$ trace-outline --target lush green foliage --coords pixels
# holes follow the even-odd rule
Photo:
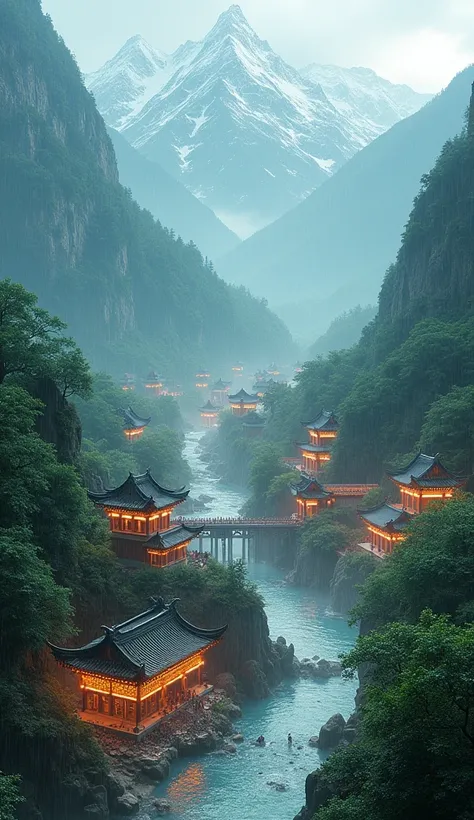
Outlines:
[[[390,560],[382,563],[366,584],[356,615],[374,628],[390,621],[415,621],[424,608],[429,608],[438,613],[447,613],[462,619],[463,609],[474,601],[472,582],[474,570],[474,497],[468,494],[462,494],[444,506],[434,506],[414,521],[410,535],[395,551]]]
[[[465,387],[455,387],[448,393],[433,403],[427,413],[421,430],[420,447],[424,452],[434,453],[443,452],[443,461],[451,470],[467,476],[474,472],[474,385],[469,385]]]
[[[259,442],[256,446],[250,466],[249,485],[251,492],[251,496],[245,507],[246,515],[258,517],[271,517],[278,513],[277,506],[285,486],[288,494],[288,487],[293,475],[288,473],[288,469],[281,460],[281,452],[274,444]],[[283,475],[283,487],[280,483]]]
[[[19,790],[20,778],[15,775],[5,775],[0,772],[0,820],[15,820],[16,814],[16,808],[23,800]]]
[[[397,820],[402,817],[408,820],[427,816],[444,820],[448,817],[469,818],[474,812],[474,693],[473,687],[474,657],[474,627],[455,627],[446,616],[435,616],[426,609],[415,625],[393,623],[382,631],[359,638],[356,648],[344,660],[345,669],[352,671],[364,664],[370,664],[373,671],[361,712],[360,740],[354,745],[336,752],[324,767],[323,783],[339,795],[324,808],[316,812],[315,820]]]
[[[64,398],[72,395],[87,396],[90,391],[91,379],[88,365],[81,352],[72,340],[60,335],[66,326],[56,317],[51,316],[37,305],[37,297],[9,279],[0,280],[0,384],[9,376],[34,378],[43,377],[51,377],[60,389]]]
[[[350,348],[358,342],[361,336],[363,330],[375,317],[377,311],[374,306],[370,306],[362,307],[358,304],[356,307],[344,312],[333,320],[327,331],[319,338],[314,342],[309,351],[309,358],[313,359],[320,355],[325,355],[333,351],[337,351]]]

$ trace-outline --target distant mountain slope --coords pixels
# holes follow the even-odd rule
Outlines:
[[[229,367],[233,361],[261,355],[264,359],[286,357],[292,341],[282,322],[244,289],[231,288],[218,277],[210,264],[205,264],[198,249],[174,237],[134,202],[129,192],[119,184],[114,150],[104,123],[72,57],[41,9],[40,0],[1,0],[0,15],[0,277],[10,276],[38,294],[41,303],[64,319],[94,365],[119,375],[125,371],[144,376],[153,366],[170,378],[189,377],[204,360],[207,367]]]
[[[447,88],[413,116],[398,123],[361,151],[304,202],[276,222],[249,239],[218,263],[219,271],[229,281],[252,284],[253,291],[266,297],[282,316],[294,314],[293,327],[297,326],[298,311],[293,306],[300,302],[309,315],[311,300],[329,300],[336,294],[334,313],[321,316],[313,306],[314,321],[329,321],[343,310],[362,302],[374,302],[387,267],[395,258],[403,227],[407,220],[422,175],[431,168],[445,141],[461,131],[474,70],[472,66],[455,77]]]
[[[131,38],[111,61],[86,79],[108,124],[122,132],[131,143],[149,158],[158,162],[212,208],[219,217],[241,236],[246,236],[272,221],[306,197],[350,157],[400,117],[422,105],[424,97],[406,88],[407,101],[389,102],[391,85],[370,71],[357,85],[352,81],[352,107],[341,104],[341,91],[332,84],[336,105],[327,97],[319,84],[287,64],[251,28],[239,6],[233,5],[220,16],[216,24],[200,43],[187,42],[169,57],[155,50],[140,36]],[[393,87],[395,96],[404,97],[400,87]],[[362,101],[359,94],[362,84],[365,88]]]
[[[366,123],[368,134],[372,129],[374,138],[385,131],[397,122],[413,114],[432,98],[432,94],[418,93],[406,85],[394,84],[378,75],[373,70],[363,67],[348,68],[331,65],[322,65],[313,63],[300,70],[301,75],[320,85],[327,97],[337,110],[354,120]]]
[[[211,210],[190,193],[183,185],[156,163],[150,161],[130,145],[122,135],[113,129],[108,129],[114,148],[118,166],[120,182],[131,191],[137,202],[152,213],[165,226],[171,229],[186,242],[193,241],[205,256],[214,259],[234,249],[240,242],[239,238],[220,221]]]
[[[316,340],[310,348],[307,355],[309,359],[313,359],[320,355],[325,355],[332,351],[347,349],[351,347],[359,341],[363,330],[376,316],[377,310],[375,306],[368,306],[362,307],[359,305],[352,309],[343,313],[334,319],[325,333]]]

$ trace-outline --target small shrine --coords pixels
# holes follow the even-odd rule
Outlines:
[[[250,412],[256,412],[257,406],[259,402],[259,397],[256,395],[252,395],[243,389],[242,389],[236,394],[227,396],[232,410],[232,414],[238,416],[242,416],[246,415]]]
[[[200,415],[203,426],[207,428],[211,428],[216,425],[218,419],[219,413],[219,408],[213,405],[210,400],[200,409]]]
[[[214,404],[222,407],[226,402],[230,387],[231,382],[225,382],[220,378],[214,385],[211,390],[211,402]]]
[[[195,387],[198,389],[207,389],[209,386],[210,373],[203,369],[196,373],[196,380]]]
[[[136,414],[131,407],[121,410],[124,420],[123,430],[125,435],[129,441],[135,440],[141,436],[146,428],[151,422],[151,417],[142,417]]]
[[[317,474],[331,459],[331,452],[333,444],[338,434],[338,429],[339,425],[335,416],[332,412],[322,410],[313,422],[303,422],[302,425],[307,431],[308,435],[308,443],[298,444],[302,461],[302,470],[309,473]]]
[[[145,384],[145,389],[150,393],[154,395],[158,396],[162,395],[164,385],[164,381],[162,377],[158,375],[155,371],[151,371],[148,375]]]
[[[299,483],[291,487],[291,491],[296,500],[298,518],[302,519],[311,518],[318,514],[321,510],[330,508],[335,503],[335,498],[330,491],[327,491],[315,478],[305,475],[303,475]]]
[[[164,717],[182,707],[194,697],[200,697],[213,688],[202,683],[202,672],[205,662],[205,654],[222,639],[228,626],[212,629],[200,629],[182,617],[177,608],[177,599],[166,605],[162,598],[152,599],[148,610],[124,622],[111,627],[103,627],[104,634],[84,646],[76,648],[62,648],[49,644],[55,659],[59,664],[75,674],[81,694],[80,719],[117,733],[129,733],[138,737],[148,731]]]
[[[242,424],[242,428],[245,435],[250,438],[256,438],[262,436],[266,423],[264,418],[251,410],[246,416]]]
[[[122,390],[126,392],[130,392],[135,390],[135,379],[133,375],[126,373],[122,379],[120,383]]]
[[[133,565],[147,564],[156,567],[165,567],[186,561],[188,546],[195,537],[199,535],[203,528],[180,524],[172,525],[171,514],[176,507],[187,499],[189,492],[184,487],[177,490],[166,489],[156,482],[148,470],[142,475],[130,474],[123,484],[113,489],[108,489],[98,493],[88,492],[89,497],[97,507],[101,508],[109,520],[109,524],[112,535],[112,547],[118,558]]]
[[[398,487],[400,494],[400,504],[391,504],[386,502],[368,510],[360,510],[359,514],[367,529],[368,541],[360,545],[364,549],[369,550],[380,558],[392,553],[394,545],[406,537],[405,530],[413,517],[425,511],[432,502],[449,500],[453,495],[453,491],[463,488],[467,479],[456,476],[447,470],[442,463],[439,455],[429,456],[420,452],[408,465],[399,471],[387,473],[391,481]]]

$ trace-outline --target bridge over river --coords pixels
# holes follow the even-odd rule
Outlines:
[[[192,518],[181,517],[175,521],[186,525],[204,528],[198,539],[199,551],[203,552],[205,540],[209,541],[209,551],[212,556],[225,562],[234,560],[234,541],[238,539],[241,543],[241,560],[250,560],[251,552],[253,560],[264,558],[266,550],[272,549],[274,558],[275,550],[282,550],[294,552],[296,541],[296,532],[304,522],[297,518],[246,518],[242,517]],[[219,545],[222,549],[219,556]]]

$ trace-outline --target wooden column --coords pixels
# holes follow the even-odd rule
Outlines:
[[[138,682],[137,687],[136,713],[136,729],[138,730],[140,722],[141,722],[141,684],[142,683]]]

